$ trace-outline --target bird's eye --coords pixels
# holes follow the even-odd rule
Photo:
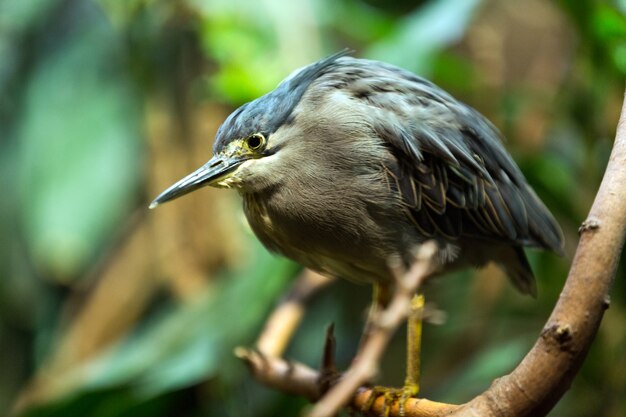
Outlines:
[[[246,139],[246,143],[249,149],[253,150],[257,150],[264,146],[266,140],[264,136],[260,133],[256,133],[256,134],[250,136]]]

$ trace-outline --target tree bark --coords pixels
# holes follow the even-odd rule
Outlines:
[[[626,233],[626,100],[623,105],[612,152],[600,187],[588,216],[579,229],[581,237],[567,280],[556,305],[534,346],[513,372],[496,380],[488,390],[453,412],[449,416],[496,416],[501,417],[544,416],[550,411],[569,388],[583,361],[595,337],[605,310],[609,307],[610,301],[609,293],[616,273]]]

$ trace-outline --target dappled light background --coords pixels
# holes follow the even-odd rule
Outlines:
[[[348,46],[356,56],[384,60],[424,75],[489,117],[507,136],[507,146],[531,183],[562,225],[566,238],[566,257],[528,250],[538,282],[540,296],[535,300],[517,294],[496,268],[458,273],[427,284],[427,300],[446,313],[445,323],[424,328],[422,395],[435,400],[460,403],[485,390],[493,379],[513,369],[534,342],[560,292],[577,240],[577,229],[589,209],[609,155],[622,98],[626,68],[626,1],[514,1],[252,0],[6,0],[0,3],[0,372],[0,413],[39,416],[260,416],[297,415],[306,402],[266,389],[250,379],[245,368],[232,354],[234,346],[252,346],[269,311],[301,269],[295,264],[267,253],[253,237],[242,214],[237,192],[205,189],[149,212],[146,206],[159,192],[209,159],[214,132],[233,108],[270,90],[294,69]],[[553,415],[614,417],[626,415],[626,287],[623,265],[618,274],[611,303],[585,365]],[[335,322],[340,365],[348,366],[357,346],[371,288],[338,281],[315,299],[287,354],[316,367],[327,323]],[[381,366],[380,383],[400,386],[404,378],[404,333],[397,335]]]

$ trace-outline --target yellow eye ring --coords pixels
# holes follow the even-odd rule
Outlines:
[[[246,144],[249,149],[253,150],[257,150],[261,148],[265,145],[266,141],[265,137],[264,135],[260,133],[256,133],[246,138]]]

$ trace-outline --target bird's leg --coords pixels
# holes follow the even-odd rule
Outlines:
[[[373,287],[372,303],[369,309],[367,316],[366,321],[359,345],[359,349],[357,353],[357,359],[358,357],[358,353],[366,341],[372,329],[376,325],[375,321],[377,317],[387,306],[391,298],[391,285],[388,283],[375,283]]]
[[[407,354],[406,375],[403,389],[399,401],[400,415],[405,415],[405,403],[409,398],[417,396],[420,389],[421,355],[421,345],[423,321],[423,316],[425,300],[423,294],[415,294],[411,301],[411,310],[407,322]]]
[[[407,352],[406,375],[403,388],[397,389],[377,386],[373,388],[370,397],[361,410],[366,412],[370,410],[376,400],[380,395],[384,396],[384,416],[388,415],[394,402],[398,401],[400,417],[406,415],[405,404],[410,398],[415,397],[419,393],[420,387],[421,344],[422,332],[423,315],[425,300],[422,294],[413,295],[411,302],[410,311],[407,322]]]

